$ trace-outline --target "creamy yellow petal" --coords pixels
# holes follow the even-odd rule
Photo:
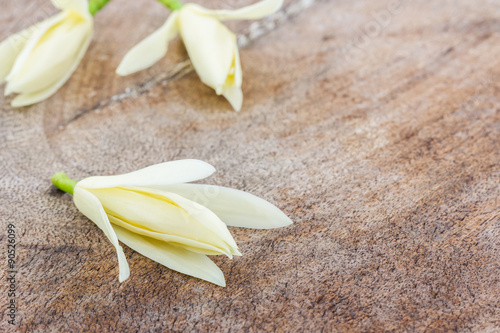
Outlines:
[[[205,255],[192,252],[179,247],[173,246],[167,243],[159,241],[155,239],[136,234],[118,226],[115,226],[116,233],[120,241],[136,251],[149,258],[173,270],[214,283],[220,286],[225,286],[225,281],[222,271],[208,258]]]
[[[37,27],[33,26],[31,27],[13,35],[12,35],[0,43],[0,84],[4,82],[5,79],[11,70],[19,54],[20,54],[26,43],[30,38]]]
[[[280,9],[283,3],[283,0],[264,0],[253,4],[239,9],[233,10],[212,10],[204,8],[198,5],[192,4],[188,4],[184,6],[190,6],[190,9],[202,14],[211,16],[221,20],[251,19],[258,19],[264,17],[273,13]]]
[[[292,224],[292,222],[280,209],[265,200],[246,192],[219,186],[199,184],[175,184],[177,185],[161,186],[163,190],[176,193],[188,199],[199,203],[213,212],[225,223],[230,226],[263,229],[277,228]]]
[[[169,41],[173,39],[178,33],[177,24],[178,11],[174,11],[168,18],[162,27],[133,47],[124,57],[116,71],[117,74],[125,76],[150,67],[163,57],[164,57],[167,52]]]
[[[220,89],[224,84],[230,72],[234,59],[234,49],[236,46],[236,38],[234,34],[216,19],[209,16],[203,16],[186,9],[181,9],[179,16],[179,26],[181,36],[194,67],[202,82],[216,90],[219,88],[218,94],[223,93]]]
[[[37,103],[46,99],[54,94],[58,89],[64,85],[78,66],[86,52],[87,49],[92,39],[92,34],[90,33],[87,38],[80,51],[78,55],[74,60],[70,68],[58,81],[47,88],[33,93],[22,93],[17,96],[12,100],[11,105],[14,107],[20,107]]]
[[[30,56],[32,51],[37,45],[40,40],[45,34],[49,30],[53,27],[61,23],[66,17],[66,13],[59,13],[34,26],[34,29],[21,52],[18,56],[9,74],[6,79],[8,81],[20,71],[21,71]]]
[[[25,94],[34,93],[44,90],[53,86],[60,82],[62,78],[68,77],[76,67],[87,48],[92,31],[92,23],[84,20],[74,15],[69,15],[65,19],[48,30],[40,39],[37,44],[32,50],[22,68],[13,75],[9,75],[8,82],[9,90],[16,92]]]
[[[168,234],[190,239],[217,247],[224,253],[231,253],[230,248],[228,246],[215,230],[207,228],[196,219],[183,209],[167,198],[163,196],[153,196],[143,192],[138,192],[124,188],[110,188],[106,189],[94,189],[88,190],[97,197],[108,215],[114,216],[134,226],[161,233]]]
[[[218,216],[208,209],[194,201],[185,198],[173,192],[168,192],[152,188],[133,187],[134,190],[141,191],[150,195],[156,195],[160,197],[166,198],[180,207],[208,230],[214,233],[226,243],[231,249],[231,254],[240,255],[237,249],[237,246],[225,223],[222,222]]]
[[[32,27],[30,35],[22,50],[18,55],[7,78],[8,83],[5,91],[6,95],[13,92],[24,93],[13,101],[13,106],[21,106],[31,104],[44,99],[53,94],[68,78],[77,66],[87,47],[92,33],[92,19],[87,7],[87,0],[61,0],[54,3],[58,8],[67,9]],[[72,26],[67,22],[74,22],[70,19],[75,17],[84,23],[78,25],[72,38],[59,38],[60,32]],[[51,45],[54,41],[54,35],[58,36],[55,40],[59,45]],[[72,56],[67,58],[68,52]]]
[[[229,102],[235,111],[240,111],[242,106],[243,100],[243,94],[241,88],[236,86],[233,86],[229,87],[224,87],[222,93],[222,94]]]
[[[87,188],[105,188],[131,186],[146,186],[165,185],[188,182],[199,180],[207,177],[215,172],[215,168],[209,164],[200,160],[186,159],[157,164],[132,172],[122,175],[89,177],[77,183],[81,186]]]
[[[109,221],[114,225],[119,226],[137,234],[156,239],[160,241],[171,243],[172,245],[179,246],[191,251],[208,255],[219,255],[224,254],[229,256],[232,254],[223,252],[218,248],[212,245],[204,243],[187,238],[157,232],[138,227],[131,224],[114,216],[108,215]]]
[[[228,76],[224,85],[222,88],[222,94],[230,103],[235,111],[240,111],[242,106],[243,98],[243,94],[241,89],[242,79],[242,71],[240,62],[239,53],[237,46],[235,44],[234,53],[234,60],[232,68],[232,74]]]
[[[115,247],[117,252],[119,265],[119,281],[121,282],[127,279],[130,273],[128,264],[122,249],[118,242],[118,238],[106,215],[106,214],[100,202],[93,194],[77,185],[74,190],[73,199],[76,206],[84,215],[92,221],[104,232],[106,236]]]
[[[241,87],[242,83],[242,69],[240,60],[239,51],[237,45],[235,45],[234,52],[234,62],[232,66],[233,75],[232,73],[233,79],[232,86],[239,87]]]

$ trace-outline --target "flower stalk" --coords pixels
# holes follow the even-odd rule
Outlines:
[[[182,8],[183,4],[181,1],[175,0],[157,0],[164,5],[172,11],[178,10],[178,9]]]
[[[90,0],[88,5],[89,7],[89,11],[92,16],[96,16],[94,15],[103,8],[110,0]]]
[[[66,174],[62,172],[58,172],[51,177],[52,184],[57,188],[67,193],[69,193],[73,195],[75,186],[77,182],[77,181],[73,180]]]

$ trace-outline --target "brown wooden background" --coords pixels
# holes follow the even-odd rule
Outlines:
[[[494,332],[500,330],[500,1],[436,0],[286,1],[284,11],[258,23],[243,21],[227,23],[233,30],[252,40],[240,51],[244,73],[244,107],[240,113],[233,112],[227,102],[201,83],[190,67],[185,50],[178,39],[171,43],[168,56],[151,69],[122,79],[113,73],[127,50],[162,24],[169,13],[153,0],[130,1],[114,0],[95,19],[95,37],[82,63],[67,84],[53,98],[32,107],[12,110],[9,98],[0,97],[0,213],[2,224],[0,238],[5,246],[8,222],[17,227],[17,329],[31,332],[128,331],[312,331],[413,331],[424,332],[461,331]],[[157,162],[193,157],[213,164],[219,171],[206,182],[245,190],[271,201],[289,215],[296,224],[283,229],[263,231],[230,228],[244,256],[235,259],[215,258],[228,280],[226,289],[171,271],[126,248],[132,277],[120,285],[114,249],[97,227],[76,210],[71,199],[50,187],[49,176],[63,170],[75,178],[128,172]],[[0,40],[55,12],[47,0],[2,1],[0,15]],[[199,0],[206,7],[238,8],[253,1]],[[7,285],[3,278],[0,289],[2,302],[0,330],[10,330],[5,313]],[[6,274],[6,245],[1,252],[2,277]]]

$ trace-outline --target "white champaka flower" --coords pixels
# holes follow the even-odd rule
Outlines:
[[[52,2],[61,12],[35,25],[9,37],[0,44],[0,83],[6,81],[5,96],[14,93],[18,94],[12,101],[12,106],[17,107],[29,105],[45,100],[56,92],[68,79],[77,67],[84,55],[92,38],[93,30],[93,18],[90,12],[87,0],[52,0]]]
[[[279,228],[293,223],[282,211],[270,203],[249,193],[219,186],[187,183],[208,177],[215,171],[214,166],[199,160],[179,160],[155,165],[123,175],[90,177],[78,182],[72,181],[63,174],[55,174],[51,180],[58,188],[73,194],[74,202],[77,208],[101,229],[116,249],[118,255],[120,283],[129,277],[129,269],[120,241],[141,254],[173,270],[211,282],[225,287],[224,273],[206,256],[223,254],[231,258],[235,255],[241,255],[235,242],[227,227],[232,226],[262,229]]]
[[[224,20],[247,19],[259,19],[276,11],[282,6],[283,0],[264,0],[252,5],[234,10],[210,10],[195,4],[187,4],[172,12],[162,27],[131,49],[125,56],[117,70],[118,75],[128,75],[149,67],[165,56],[169,41],[180,34],[194,68],[203,83],[214,89],[218,95],[223,95],[237,112],[241,109],[243,98],[241,87],[242,83],[242,72],[237,44],[235,35],[219,21]]]

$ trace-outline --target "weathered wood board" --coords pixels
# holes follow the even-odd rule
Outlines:
[[[244,104],[241,113],[234,113],[227,102],[201,83],[189,66],[187,55],[179,39],[171,43],[167,56],[149,70],[123,78],[113,74],[126,51],[164,22],[169,13],[154,1],[113,1],[95,17],[95,37],[81,65],[64,87],[48,101],[20,109],[10,108],[10,98],[0,97],[0,228],[2,272],[0,330],[33,332],[240,331],[320,332],[341,331],[494,332],[500,330],[500,1],[493,0],[381,1],[287,1],[283,12],[259,23],[244,21],[227,23],[235,31],[254,39],[240,51],[244,74]],[[223,288],[172,271],[125,247],[132,276],[120,285],[115,251],[100,230],[74,207],[70,196],[53,189],[48,178],[56,171],[64,171],[75,178],[128,172],[148,165],[183,158],[204,159],[218,169],[206,182],[248,191],[275,203],[296,222],[288,228],[262,231],[230,228],[244,256],[233,259],[213,258],[226,275],[227,287]],[[0,39],[54,13],[49,1],[3,1],[0,16]],[[16,225],[16,325],[8,325],[7,240],[9,223]],[[198,2],[208,7],[238,8],[252,1],[212,1]]]

